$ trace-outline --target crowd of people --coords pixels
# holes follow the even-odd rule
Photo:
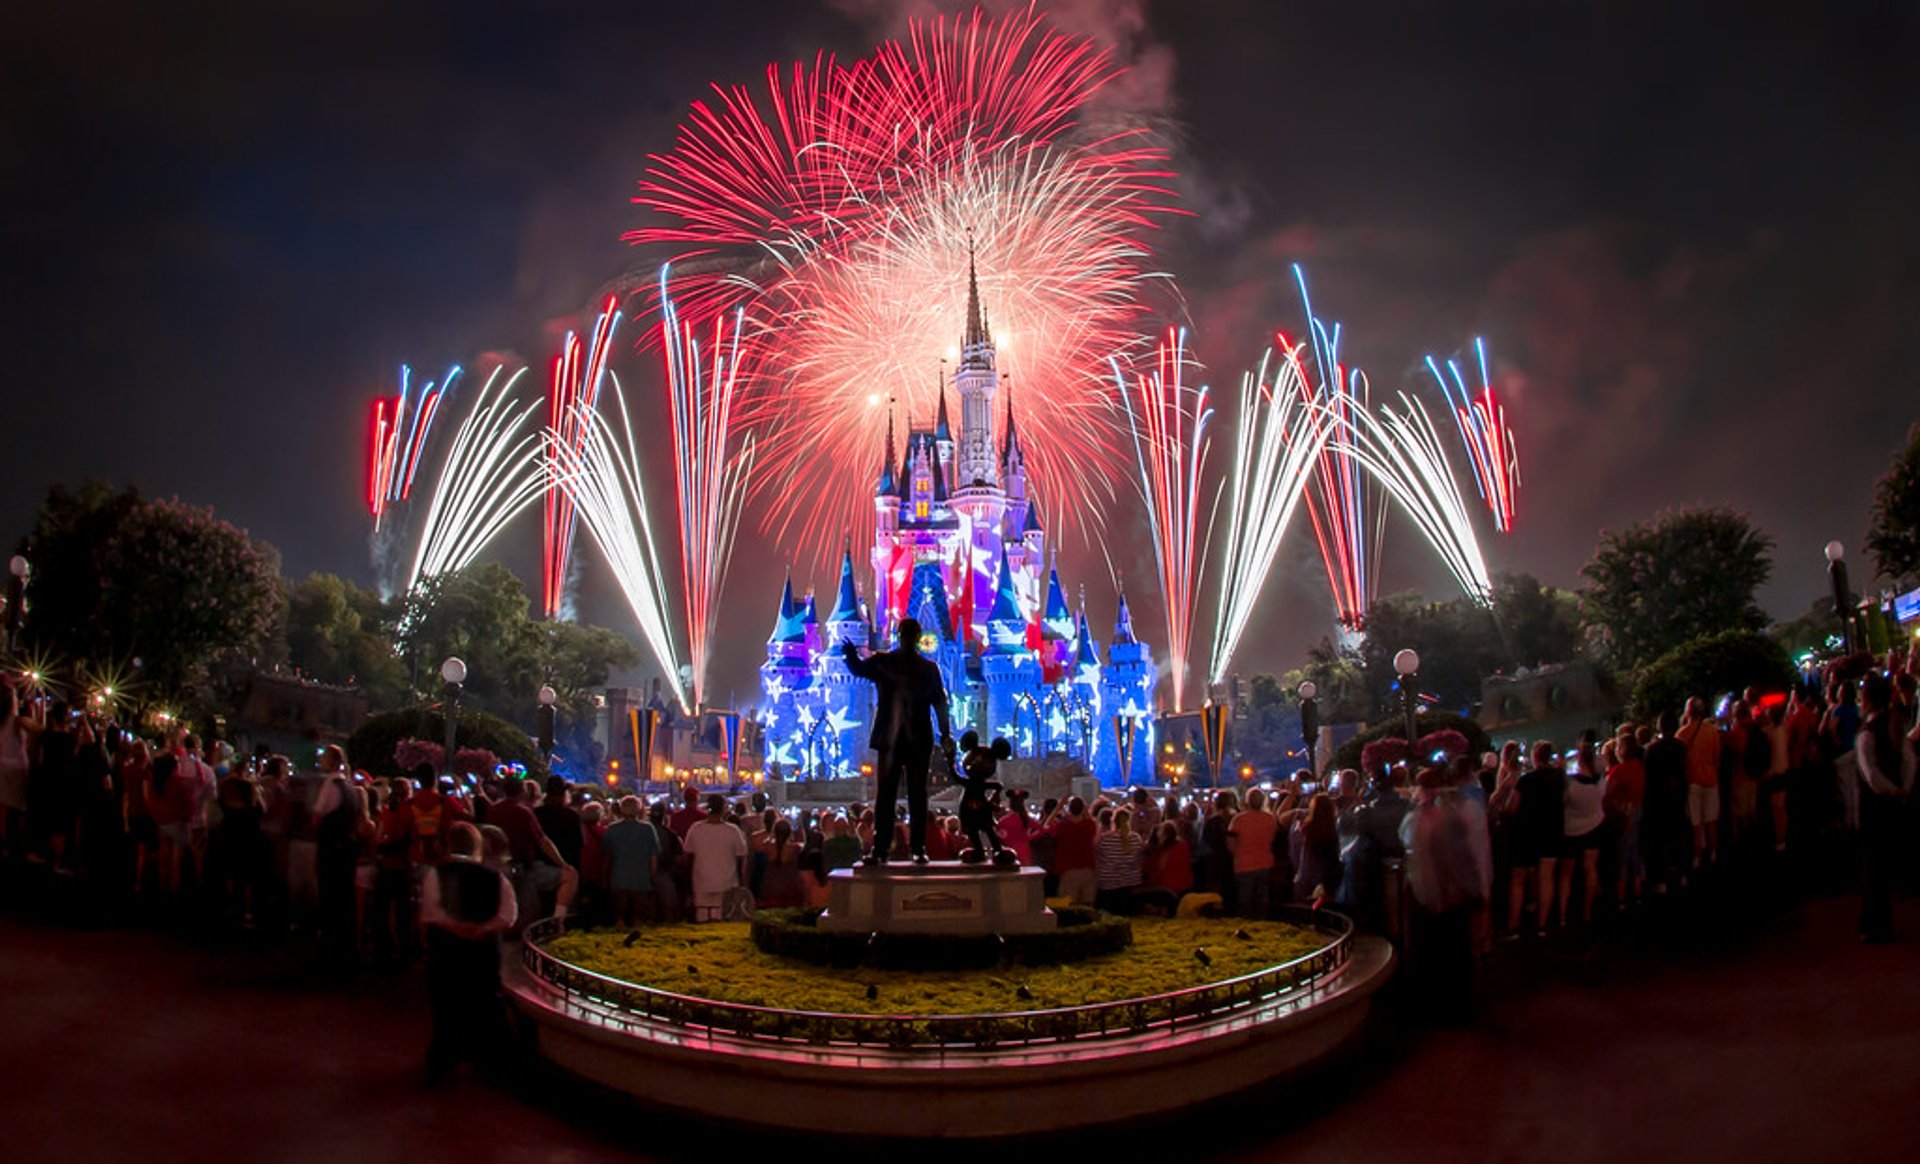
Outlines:
[[[1044,870],[1049,896],[1117,912],[1212,913],[1259,919],[1284,904],[1341,909],[1362,925],[1405,937],[1442,995],[1465,998],[1463,979],[1497,941],[1582,926],[1735,865],[1801,850],[1806,859],[1860,863],[1862,940],[1889,941],[1893,884],[1912,829],[1917,714],[1914,669],[1892,667],[1787,693],[1750,691],[1572,742],[1510,743],[1483,756],[1438,755],[1373,771],[1341,770],[1322,783],[1306,770],[1275,784],[1154,794],[1141,789],[1033,803],[1018,787],[996,808],[998,840],[1024,864]],[[685,790],[656,800],[552,778],[541,784],[507,773],[460,781],[423,765],[407,778],[367,775],[337,745],[320,748],[304,766],[262,747],[247,757],[178,728],[152,741],[75,708],[9,687],[0,706],[0,849],[11,872],[34,865],[165,918],[307,935],[319,956],[335,966],[402,966],[439,948],[441,965],[489,948],[538,917],[573,914],[620,927],[741,917],[756,907],[826,905],[828,875],[875,851],[875,806],[774,808],[764,796]],[[927,843],[932,860],[958,859],[970,845],[957,816],[936,814]],[[882,851],[907,852],[904,821]]]

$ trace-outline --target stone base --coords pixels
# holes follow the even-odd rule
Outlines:
[[[817,923],[822,930],[865,933],[982,935],[1045,932],[1057,927],[1057,919],[1044,903],[1044,872],[1036,867],[1005,868],[948,861],[921,866],[905,863],[837,870],[828,876],[829,906]]]

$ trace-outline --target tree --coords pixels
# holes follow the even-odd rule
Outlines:
[[[489,563],[436,577],[402,601],[397,622],[403,632],[402,657],[423,697],[439,694],[438,670],[445,657],[458,656],[469,666],[462,701],[531,730],[539,687],[553,685],[557,695],[559,746],[578,766],[590,768],[598,762],[591,735],[598,712],[593,696],[615,670],[637,664],[640,654],[627,638],[606,628],[570,623],[546,623],[532,619],[530,601],[519,579],[499,564]]]
[[[1571,661],[1580,655],[1581,637],[1579,598],[1570,591],[1545,586],[1529,574],[1504,574],[1496,578],[1492,594],[1494,616],[1505,637],[1503,645],[1513,665],[1532,668]]]
[[[1610,663],[1623,670],[1637,670],[1677,647],[1698,638],[1727,630],[1759,630],[1768,620],[1753,596],[1770,575],[1771,540],[1753,527],[1748,517],[1725,508],[1683,509],[1662,514],[1652,524],[1636,524],[1619,533],[1605,532],[1592,558],[1581,571],[1588,584],[1581,594],[1584,625]]]
[[[1336,645],[1331,639],[1325,639],[1308,649],[1306,664],[1285,674],[1278,683],[1290,703],[1296,703],[1299,684],[1309,680],[1315,683],[1317,690],[1316,698],[1322,723],[1346,723],[1374,719],[1376,708],[1368,688],[1365,667],[1359,653],[1350,648]]]
[[[289,588],[285,626],[288,663],[305,677],[325,683],[361,688],[373,710],[384,710],[404,705],[409,698],[408,668],[395,652],[391,610],[376,594],[336,575],[316,573]]]
[[[1904,579],[1920,571],[1920,423],[1909,429],[1906,446],[1895,458],[1892,465],[1876,486],[1866,541],[1867,549],[1875,556],[1880,574],[1893,579]]]
[[[1783,646],[1765,634],[1738,630],[1712,635],[1681,645],[1642,669],[1631,698],[1631,713],[1640,720],[1650,720],[1665,710],[1680,711],[1688,697],[1713,698],[1754,686],[1775,692],[1789,689],[1798,678]]]
[[[132,489],[119,494],[92,484],[75,496],[58,487],[49,492],[27,550],[35,569],[29,583],[28,641],[95,666],[138,662],[140,683],[151,695],[167,699],[204,698],[207,668],[224,654],[250,658],[274,635],[280,611],[277,551],[205,511],[174,500],[144,501]]]
[[[1507,657],[1491,612],[1465,599],[1447,603],[1430,603],[1414,593],[1405,593],[1378,600],[1366,616],[1366,636],[1360,651],[1372,707],[1387,710],[1398,706],[1395,688],[1398,678],[1391,661],[1400,649],[1412,648],[1420,655],[1419,688],[1447,708],[1468,712],[1479,699],[1481,679],[1501,667]]]

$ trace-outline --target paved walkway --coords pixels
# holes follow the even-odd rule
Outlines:
[[[1914,1160],[1920,1128],[1920,902],[1904,903],[1899,918],[1906,942],[1864,949],[1851,938],[1852,901],[1842,897],[1763,916],[1730,903],[1641,919],[1597,945],[1568,942],[1505,948],[1487,984],[1492,1000],[1473,1030],[1406,1033],[1384,1021],[1369,1046],[1322,1076],[1070,1150],[1227,1161],[1666,1161]],[[468,1081],[431,1093],[417,1085],[426,1026],[419,974],[318,986],[287,951],[234,942],[217,947],[141,930],[83,932],[16,919],[0,923],[0,1158],[12,1164],[79,1164],[91,1161],[479,1161],[730,1160],[772,1153],[793,1161],[847,1148],[737,1132],[633,1108],[539,1073],[511,1090]],[[1062,1144],[987,1148],[996,1156],[1060,1157]],[[915,1146],[912,1158],[978,1158],[981,1148]]]

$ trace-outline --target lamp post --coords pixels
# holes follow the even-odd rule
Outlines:
[[[1414,763],[1413,753],[1417,737],[1416,705],[1417,701],[1415,686],[1420,660],[1416,651],[1409,648],[1398,651],[1393,659],[1394,669],[1399,678],[1401,693],[1405,735],[1408,752],[1408,769],[1412,772]]]
[[[9,654],[17,652],[19,635],[24,622],[24,591],[30,571],[30,564],[25,556],[17,554],[11,557],[8,564],[9,573],[7,595],[6,626],[6,646]]]
[[[543,685],[538,692],[537,728],[538,746],[545,761],[550,764],[555,745],[556,713],[557,691],[550,685]]]
[[[441,663],[440,674],[447,687],[446,698],[444,756],[443,770],[446,774],[454,775],[456,740],[458,702],[467,673],[467,667],[464,661],[451,655]]]
[[[1838,539],[1826,544],[1825,555],[1829,563],[1829,573],[1833,596],[1834,610],[1841,623],[1844,650],[1849,654],[1854,653],[1855,647],[1851,600],[1847,569],[1844,559],[1845,546]]]
[[[1317,687],[1311,680],[1301,683],[1297,690],[1300,702],[1301,727],[1307,752],[1308,768],[1317,780],[1318,772],[1316,755],[1318,726]]]

